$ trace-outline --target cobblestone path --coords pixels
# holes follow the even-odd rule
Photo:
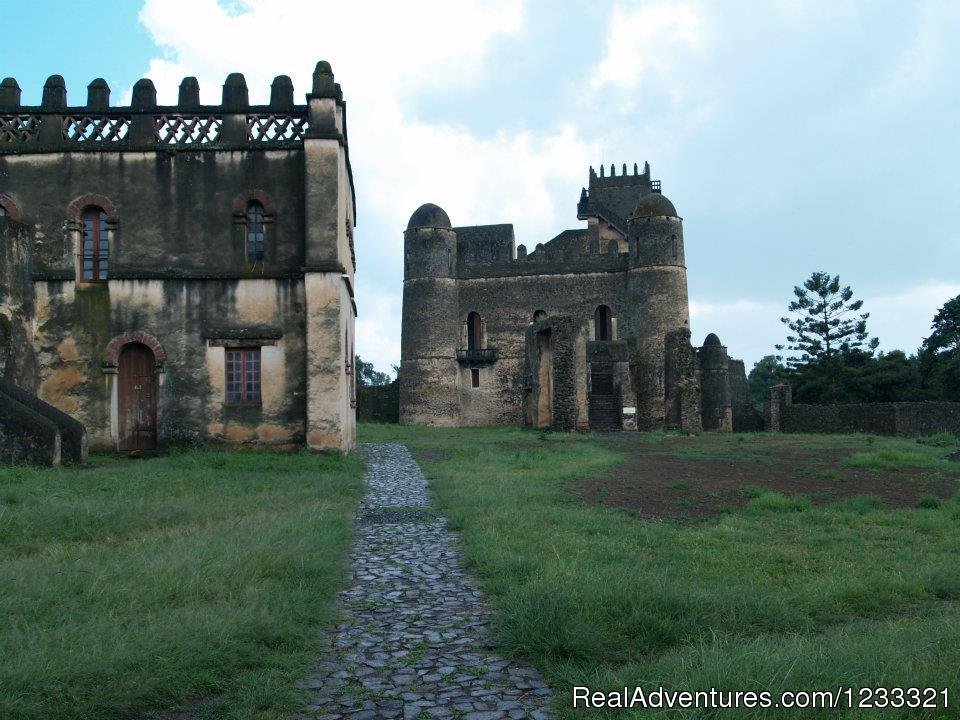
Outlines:
[[[357,535],[351,555],[352,575],[347,588],[339,594],[343,617],[309,678],[300,685],[310,691],[313,700],[303,718],[370,720],[378,718],[462,718],[466,720],[545,719],[551,692],[535,670],[492,654],[487,628],[488,616],[481,594],[462,567],[454,533],[430,506],[426,480],[405,446],[397,444],[364,444],[363,451],[369,466],[365,477],[368,487],[357,512]]]

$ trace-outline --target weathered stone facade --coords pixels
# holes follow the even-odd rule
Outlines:
[[[151,80],[136,82],[130,107],[111,106],[105,81],[91,82],[85,106],[69,106],[62,77],[48,78],[40,107],[22,107],[17,83],[8,77],[0,90],[0,374],[84,423],[92,446],[112,448],[202,439],[279,444],[305,443],[316,449],[349,449],[355,445],[354,374],[354,201],[343,96],[327,62],[318,63],[305,105],[295,105],[291,79],[281,75],[273,81],[269,105],[250,106],[244,76],[234,73],[225,80],[221,105],[201,105],[197,80],[184,79],[176,106],[158,106]]]
[[[646,165],[630,174],[624,164],[621,174],[590,171],[589,188],[584,188],[577,206],[578,219],[587,220],[587,228],[568,230],[528,252],[524,245],[515,246],[513,225],[453,227],[445,211],[434,205],[424,205],[411,216],[406,232],[400,387],[400,422],[442,425],[528,425],[569,429],[618,427],[623,407],[634,408],[637,429],[676,427],[692,432],[701,428],[701,415],[710,415],[709,428],[730,432],[733,426],[729,364],[724,347],[714,359],[709,348],[698,355],[689,345],[689,312],[682,221]],[[710,392],[701,403],[701,374],[710,371]],[[743,373],[742,362],[733,371]]]
[[[932,401],[924,402],[894,402],[824,405],[792,404],[792,388],[786,384],[779,384],[766,389],[763,416],[764,428],[770,432],[803,433],[864,433],[895,436],[914,437],[945,431],[960,436],[960,403]]]

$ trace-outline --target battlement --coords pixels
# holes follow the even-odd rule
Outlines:
[[[650,164],[645,162],[641,173],[638,164],[634,163],[632,175],[624,162],[619,176],[615,165],[611,165],[607,176],[605,167],[601,165],[599,174],[590,166],[589,173],[588,188],[583,188],[577,208],[577,218],[582,220],[594,217],[600,218],[626,236],[626,220],[641,198],[653,192],[660,193],[660,181],[651,179]]]
[[[629,174],[626,162],[622,164],[621,174],[617,176],[617,169],[615,164],[610,164],[610,171],[607,175],[605,166],[601,165],[599,173],[591,166],[589,170],[589,182],[588,186],[591,191],[596,188],[629,187],[646,187],[650,185],[650,163],[645,161],[643,173],[639,172],[638,163],[633,163],[633,173]]]
[[[314,71],[312,88],[304,105],[295,105],[293,83],[287,75],[276,76],[271,85],[270,103],[266,105],[250,105],[246,82],[242,73],[232,73],[225,80],[220,105],[200,105],[198,80],[189,76],[180,83],[178,103],[172,106],[158,106],[153,81],[141,78],[134,86],[130,106],[110,106],[110,88],[103,78],[96,79],[87,86],[87,103],[81,106],[68,106],[66,85],[61,75],[50,76],[44,85],[41,105],[21,106],[21,89],[14,78],[5,78],[0,85],[0,154],[85,151],[160,150],[270,149],[296,147],[306,138],[334,138],[346,142],[345,121],[320,100],[329,99],[342,108],[344,104],[340,85],[335,82],[329,63],[321,60]]]

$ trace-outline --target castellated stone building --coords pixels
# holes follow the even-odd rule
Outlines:
[[[283,444],[305,443],[314,449],[349,449],[355,445],[354,359],[354,192],[347,140],[346,107],[328,62],[318,63],[305,104],[296,104],[291,79],[281,75],[272,82],[269,105],[250,105],[244,76],[232,73],[226,80],[220,105],[201,105],[197,79],[183,79],[176,106],[159,106],[151,80],[136,82],[130,107],[112,106],[108,85],[100,78],[88,85],[86,104],[69,104],[62,76],[48,78],[39,107],[23,107],[19,85],[10,77],[0,85],[0,376],[13,385],[0,386],[0,403],[6,413],[37,396],[85,425],[91,446],[143,450],[168,441],[205,439]],[[16,400],[14,385],[26,393]]]
[[[637,429],[680,428],[688,431],[758,429],[760,421],[750,405],[743,362],[731,358],[713,333],[698,350],[690,345],[689,309],[682,220],[646,166],[590,173],[576,210],[587,227],[565,231],[530,250],[516,243],[512,224],[453,227],[444,210],[429,203],[414,211],[404,235],[404,282],[400,384],[400,422],[448,426],[523,425],[561,429],[617,429],[624,425],[624,408],[634,409]]]

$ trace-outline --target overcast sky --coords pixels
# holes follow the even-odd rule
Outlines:
[[[70,104],[85,103],[85,86],[96,76],[106,77],[117,100],[128,100],[132,84],[142,75],[154,79],[160,102],[174,104],[182,76],[198,76],[203,103],[217,103],[228,72],[244,72],[253,102],[266,102],[274,75],[289,74],[301,103],[317,59],[329,60],[345,94],[358,207],[357,352],[383,369],[399,361],[403,230],[411,213],[425,201],[444,206],[455,225],[513,222],[519,242],[531,247],[578,223],[575,206],[591,165],[647,162],[684,219],[693,335],[697,344],[711,330],[749,367],[784,337],[781,317],[793,289],[816,269],[836,273],[863,298],[882,349],[916,350],[938,307],[960,289],[960,2],[622,2],[322,2],[318,0],[174,0],[20,3],[3,0],[4,40],[0,47],[0,75],[17,77],[27,104],[38,103],[44,78],[56,72],[66,78]]]

